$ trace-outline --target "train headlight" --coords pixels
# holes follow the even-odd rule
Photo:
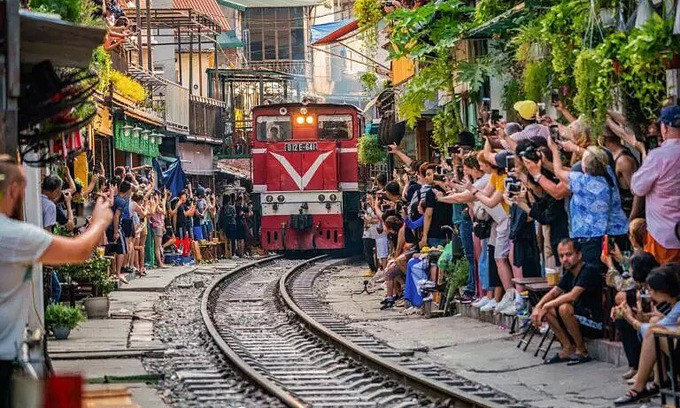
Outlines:
[[[273,202],[274,197],[271,195],[267,195],[265,198],[266,202],[269,203]]]
[[[325,200],[325,195],[321,194],[319,194],[318,197],[319,202],[324,202]]]
[[[283,195],[278,195],[277,200],[277,201],[281,203],[285,201],[285,197]]]
[[[279,111],[280,115],[286,115],[288,112],[286,108],[285,107],[281,107]]]
[[[306,115],[308,111],[306,107],[304,107],[300,109],[300,113],[303,115]]]
[[[337,195],[335,194],[330,194],[329,198],[331,202],[333,202],[337,201]]]
[[[302,116],[298,116],[296,119],[296,123],[300,125],[304,124],[305,122],[305,118]]]
[[[314,117],[312,116],[307,116],[306,119],[306,123],[310,125],[312,125],[314,122]]]

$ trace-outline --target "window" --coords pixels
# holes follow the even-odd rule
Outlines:
[[[291,121],[289,116],[259,116],[257,119],[257,141],[264,141],[273,142],[290,140],[292,135],[292,130]]]
[[[248,51],[251,61],[294,60],[305,60],[304,15],[302,7],[281,8],[248,8],[245,13],[245,28],[249,34]]]
[[[352,123],[353,123],[351,115],[319,115],[317,119],[318,123],[318,136],[319,140],[344,140],[352,138]]]

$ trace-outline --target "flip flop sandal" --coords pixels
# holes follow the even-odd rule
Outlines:
[[[588,355],[582,356],[584,355],[574,355],[572,356],[571,356],[567,365],[570,366],[576,365],[589,362],[592,361],[592,357]]]
[[[561,357],[558,352],[552,357],[544,361],[544,364],[555,364],[567,362],[571,361],[571,357]]]

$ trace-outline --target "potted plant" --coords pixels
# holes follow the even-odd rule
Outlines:
[[[376,136],[368,134],[364,134],[358,141],[358,160],[360,164],[368,165],[381,163],[387,160],[387,155],[384,149],[380,144]]]
[[[45,319],[46,327],[52,330],[54,335],[57,340],[64,340],[68,338],[70,331],[77,327],[84,319],[82,311],[78,308],[74,308],[57,303],[48,305],[45,315]]]
[[[108,295],[115,287],[114,282],[110,279],[109,274],[110,260],[103,257],[96,256],[86,262],[87,275],[92,286],[92,295],[84,300],[84,305],[88,318],[94,319],[101,318],[107,318],[109,313],[110,303]]]

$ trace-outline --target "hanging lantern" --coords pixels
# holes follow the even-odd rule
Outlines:
[[[122,128],[123,135],[126,137],[130,137],[131,130],[134,128],[131,125],[125,124]]]
[[[142,139],[146,141],[147,140],[149,139],[149,136],[152,132],[149,130],[144,130],[140,133],[142,134]]]
[[[143,129],[141,127],[135,126],[131,131],[132,136],[138,138],[139,138]]]

